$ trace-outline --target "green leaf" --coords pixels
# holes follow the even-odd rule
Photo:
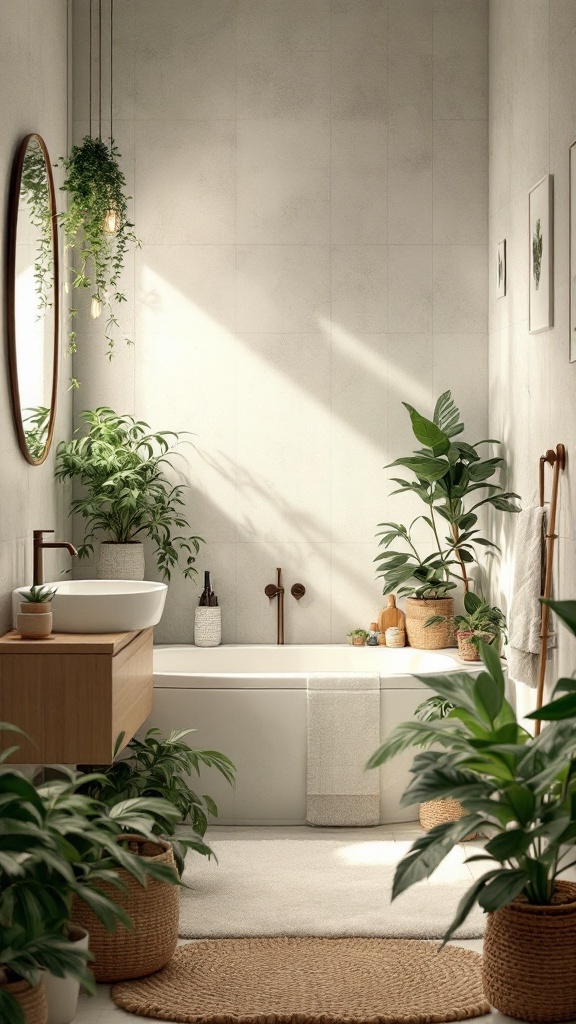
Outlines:
[[[447,943],[469,915],[488,882],[499,874],[498,868],[487,873],[477,880],[464,895],[459,902],[455,916],[449,928],[443,937],[441,948]]]
[[[524,785],[514,783],[504,789],[504,797],[507,799],[516,815],[516,820],[522,825],[528,825],[534,812],[535,802],[534,795],[531,789]]]
[[[445,391],[437,400],[433,415],[433,420],[446,435],[450,438],[460,433],[464,430],[464,425],[459,421],[460,413],[453,400],[450,391]]]
[[[526,715],[527,719],[543,721],[555,721],[576,718],[576,693],[569,693],[545,705],[540,709]]]
[[[449,469],[449,465],[445,462],[436,458],[428,458],[421,456],[411,456],[404,458],[399,458],[389,465],[392,466],[402,466],[412,471],[419,477],[427,481],[436,481],[443,477]]]
[[[403,402],[410,415],[413,432],[417,440],[427,448],[431,449],[434,456],[446,455],[450,447],[450,441],[447,435],[433,422],[427,419],[420,414],[411,406],[407,402]]]
[[[476,705],[481,715],[491,724],[493,724],[502,706],[504,695],[503,686],[499,686],[495,679],[485,671],[476,676],[475,695]]]
[[[524,891],[529,882],[529,878],[526,872],[519,870],[503,870],[485,886],[478,897],[478,902],[481,907],[488,912],[493,912],[508,905]]]
[[[542,604],[547,604],[550,608],[561,620],[568,628],[571,633],[576,636],[576,601],[554,601],[542,599]]]
[[[495,836],[486,844],[485,849],[493,858],[501,862],[522,856],[530,847],[532,840],[531,835],[520,829],[511,829]]]
[[[452,823],[444,823],[436,827],[424,836],[419,837],[399,863],[396,869],[393,886],[392,899],[396,898],[404,891],[417,882],[429,877],[455,845],[476,829],[477,825],[481,823],[481,819],[471,816]]]

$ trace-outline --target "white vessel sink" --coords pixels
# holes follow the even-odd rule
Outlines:
[[[44,585],[57,590],[51,603],[53,614],[53,632],[72,633],[104,633],[133,631],[156,625],[161,619],[167,592],[167,585],[161,582],[110,580],[76,580],[78,581],[52,582]],[[15,624],[22,592],[30,588],[23,587],[13,591],[13,620]]]

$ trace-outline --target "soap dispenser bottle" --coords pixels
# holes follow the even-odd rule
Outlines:
[[[196,646],[205,647],[218,646],[221,642],[221,610],[218,604],[218,600],[212,588],[209,570],[204,572],[204,589],[200,597],[199,604],[195,611],[194,642]]]

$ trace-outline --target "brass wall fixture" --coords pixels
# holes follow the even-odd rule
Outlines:
[[[276,584],[268,584],[265,588],[265,594],[272,600],[277,597],[277,645],[284,645],[284,589],[281,578],[282,572],[281,568],[276,568],[277,580]]]
[[[291,593],[294,598],[298,601],[303,597],[306,592],[304,585],[299,583],[295,583],[291,588]]]
[[[566,450],[564,444],[558,444],[555,450],[549,449],[539,460],[539,494],[540,506],[544,506],[544,468],[547,464],[553,467],[553,476],[551,492],[550,509],[547,523],[546,540],[545,576],[543,592],[543,598],[547,600],[551,598],[554,547],[557,536],[555,529],[560,472],[565,469],[566,461]],[[542,604],[541,621],[539,670],[537,690],[537,709],[542,708],[546,669],[549,611],[548,604]],[[540,734],[540,721],[535,721],[535,736]]]

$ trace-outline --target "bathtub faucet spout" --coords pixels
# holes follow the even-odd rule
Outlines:
[[[281,568],[276,568],[277,580],[276,584],[268,584],[265,588],[265,593],[270,600],[277,599],[277,645],[284,645],[284,588],[282,584],[281,576],[282,572]]]

